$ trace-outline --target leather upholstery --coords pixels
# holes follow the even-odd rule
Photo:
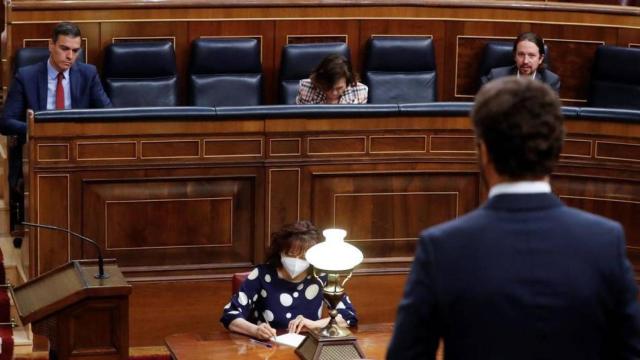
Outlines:
[[[513,53],[513,41],[492,41],[487,43],[484,47],[479,69],[478,83],[480,84],[480,78],[489,74],[490,70],[494,68],[516,65],[515,64]],[[549,68],[549,50],[546,43],[544,47],[546,55],[542,61]]]
[[[593,107],[608,108],[640,109],[640,49],[608,46],[599,46],[596,51],[588,99],[588,105]]]
[[[431,38],[413,37],[377,37],[369,40],[364,72],[364,82],[369,86],[368,103],[423,103],[436,101],[436,68],[433,42]]]
[[[587,107],[585,108],[580,108],[578,113],[578,117],[582,119],[602,121],[614,121],[621,122],[640,123],[640,110],[624,109],[602,108],[591,108]]]
[[[294,44],[285,46],[282,51],[279,81],[279,104],[295,104],[295,99],[297,95],[299,80],[308,78],[313,69],[327,56],[331,54],[340,54],[350,60],[350,51],[348,46],[344,43],[319,43],[315,44]]]
[[[84,109],[56,110],[51,110],[39,111],[34,114],[36,122],[63,122],[120,121],[124,122],[129,121],[142,120],[151,119],[149,120],[168,119],[174,120],[179,119],[212,119],[216,117],[216,113],[214,108],[204,107],[189,107],[143,107],[121,108]]]
[[[169,106],[174,106],[178,105],[176,68],[174,51],[172,43],[167,41],[161,42],[136,42],[111,44],[105,49],[104,69],[105,89],[115,107]]]
[[[25,47],[17,50],[13,63],[14,69],[14,73],[21,67],[31,65],[39,62],[44,61],[49,58],[49,49],[46,47]],[[77,61],[84,63],[85,54],[83,49],[81,48],[78,54]]]
[[[197,39],[192,44],[189,83],[189,104],[197,106],[253,106],[262,104],[262,83],[263,79],[260,58],[260,44],[255,38],[237,39]]]

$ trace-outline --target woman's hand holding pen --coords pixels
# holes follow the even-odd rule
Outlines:
[[[262,323],[258,325],[257,325],[255,329],[255,332],[254,337],[255,337],[262,340],[270,340],[274,338],[277,334],[275,329],[274,329],[267,323]]]

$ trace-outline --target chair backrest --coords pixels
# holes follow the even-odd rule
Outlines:
[[[175,53],[172,43],[168,41],[156,42],[135,42],[110,44],[105,50],[104,67],[105,89],[114,107],[170,106],[178,105]]]
[[[262,84],[263,78],[260,57],[260,44],[256,38],[222,38],[220,39],[199,39],[192,42],[189,76],[189,104],[197,106],[250,106],[262,104]]]
[[[19,68],[30,65],[40,62],[45,61],[49,56],[49,51],[48,47],[26,47],[17,50],[13,62],[13,72],[15,73]],[[78,56],[76,61],[84,63],[84,50],[80,49]]]
[[[327,56],[333,54],[338,54],[343,56],[350,60],[350,51],[348,45],[344,43],[315,43],[313,44],[294,44],[283,47],[281,60],[279,82],[279,103],[284,104],[295,104],[295,99],[297,95],[299,81],[308,77],[315,67]]]
[[[436,101],[437,96],[436,87],[436,67],[433,42],[431,38],[423,37],[376,37],[369,40],[364,70],[364,81],[369,86],[368,103],[419,103]]]
[[[232,294],[234,294],[239,291],[240,288],[242,284],[245,280],[249,274],[249,272],[243,272],[241,273],[234,273],[232,276]]]
[[[636,109],[640,109],[640,49],[608,46],[599,46],[596,51],[594,63],[591,76],[590,89],[588,99],[588,105],[594,107],[613,108]]]
[[[480,83],[480,78],[489,74],[491,69],[500,67],[513,66],[515,63],[513,53],[513,41],[492,41],[485,44],[479,68],[478,82]],[[543,62],[548,68],[550,64],[549,59],[549,50],[546,44],[544,45],[545,55]]]

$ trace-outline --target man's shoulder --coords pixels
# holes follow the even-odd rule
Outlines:
[[[90,74],[92,75],[98,72],[95,66],[91,64],[77,62],[73,65],[72,69],[83,74]]]
[[[542,74],[543,78],[545,82],[550,83],[556,82],[559,78],[559,75],[558,75],[550,70],[546,69],[545,69]]]

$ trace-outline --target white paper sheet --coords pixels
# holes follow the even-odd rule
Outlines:
[[[288,333],[276,337],[275,340],[276,343],[297,348],[302,342],[305,338],[305,336],[303,335],[298,334],[294,333]]]

